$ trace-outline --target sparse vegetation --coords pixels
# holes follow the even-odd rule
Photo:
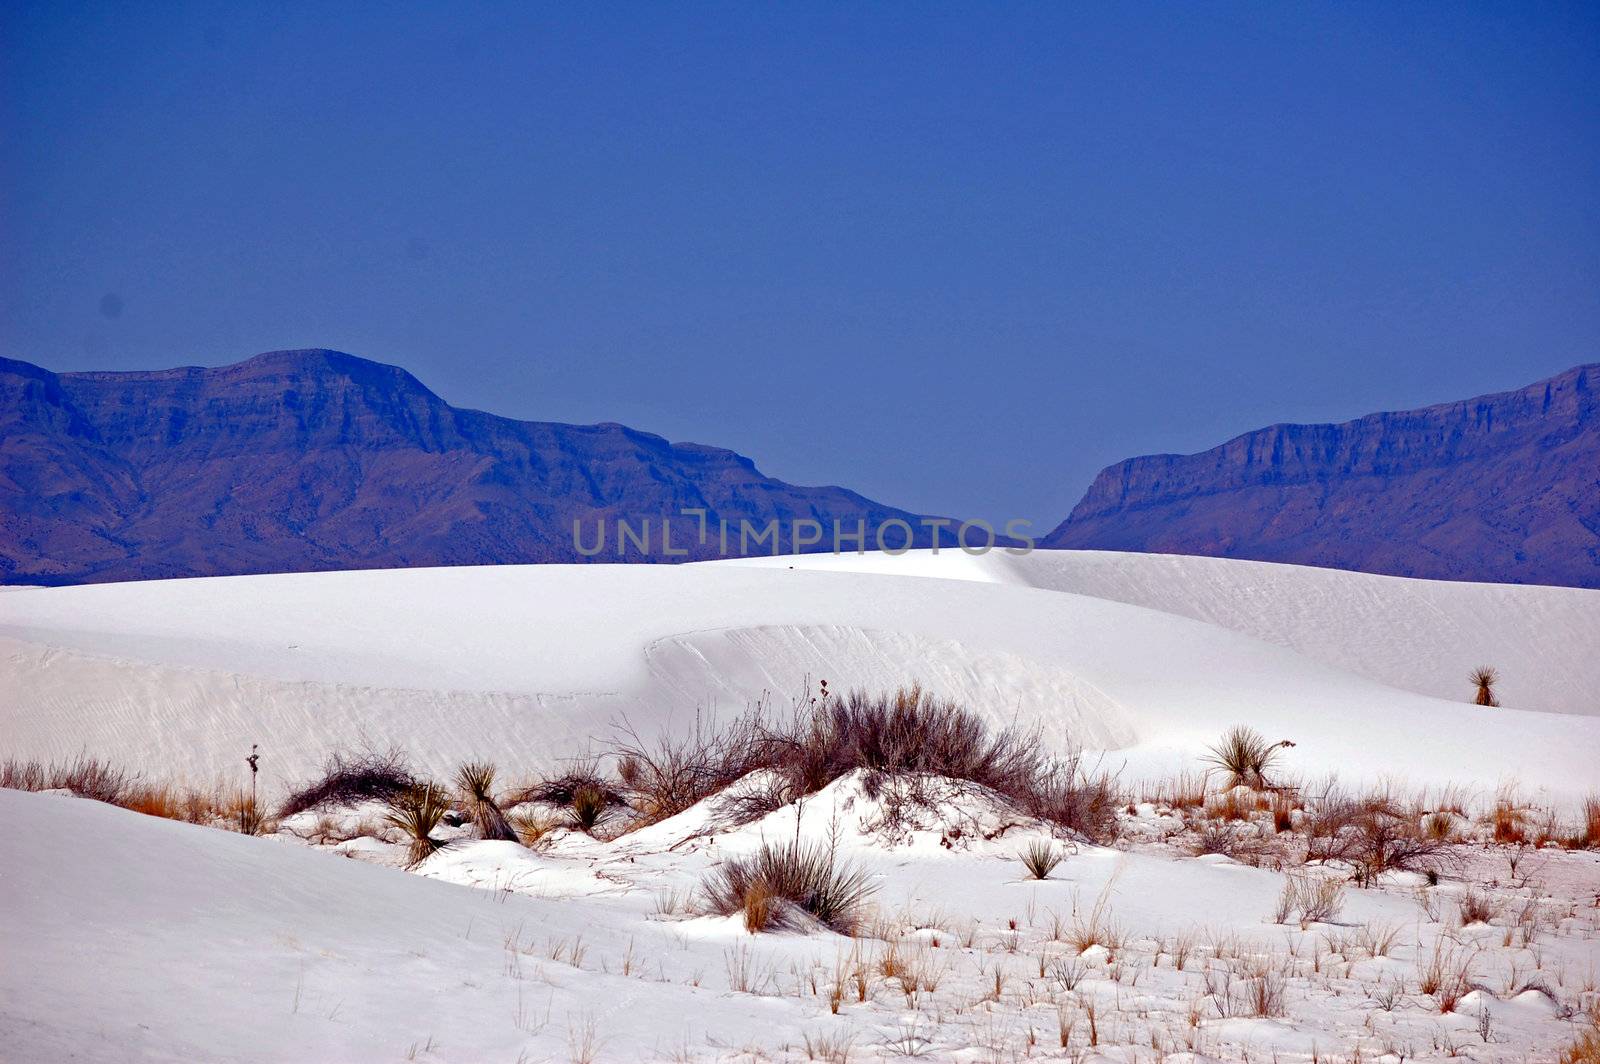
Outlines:
[[[572,794],[568,816],[570,826],[576,830],[592,835],[599,826],[608,818],[610,811],[606,794],[598,787],[586,783],[577,787]]]
[[[1226,788],[1246,787],[1256,790],[1266,790],[1272,786],[1271,774],[1280,756],[1280,750],[1294,746],[1292,742],[1285,740],[1270,744],[1256,730],[1240,725],[1227,732],[1221,742],[1209,748],[1211,754],[1203,760],[1224,774]]]
[[[1045,880],[1064,858],[1052,840],[1035,840],[1027,845],[1019,854],[1019,858],[1030,876],[1037,880]]]
[[[712,870],[700,887],[706,909],[722,916],[741,912],[752,931],[786,926],[790,917],[789,907],[808,914],[838,933],[852,935],[860,924],[864,902],[876,889],[861,869],[840,861],[832,847],[794,841],[780,845],[767,844],[750,856],[730,857]]]
[[[462,764],[457,772],[456,783],[480,838],[485,840],[518,841],[519,837],[496,801],[492,791],[496,768],[488,762],[478,761]]]
[[[372,750],[356,752],[335,752],[330,755],[318,779],[292,792],[280,806],[279,817],[289,817],[307,810],[351,805],[370,800],[387,802],[420,786],[422,782],[413,774],[400,750],[392,748],[383,754]]]
[[[416,867],[447,844],[431,837],[447,810],[439,789],[430,784],[411,788],[394,796],[390,802],[390,810],[385,817],[386,822],[404,832],[409,840],[407,867]]]
[[[1498,707],[1500,704],[1494,690],[1494,686],[1499,680],[1497,670],[1490,666],[1480,666],[1470,671],[1469,680],[1475,689],[1474,702],[1477,706]]]

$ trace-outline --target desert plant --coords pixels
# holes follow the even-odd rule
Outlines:
[[[232,829],[247,835],[255,835],[263,833],[267,825],[266,817],[260,808],[254,795],[241,793],[233,797],[225,811],[228,822]]]
[[[869,795],[884,800],[884,826],[907,823],[913,810],[951,798],[953,787],[928,783],[935,780],[953,781],[956,791],[970,784],[986,788],[1028,813],[1099,842],[1113,841],[1119,829],[1116,792],[1109,774],[1086,772],[1075,755],[1052,759],[1044,753],[1037,734],[1008,728],[992,731],[980,716],[912,685],[887,695],[854,691],[842,696],[828,691],[797,702],[787,717],[771,714],[761,703],[719,729],[699,717],[689,737],[645,742],[626,724],[610,748],[644,824],[676,813],[761,769],[770,774],[756,785],[727,794],[717,813],[735,822],[745,822],[815,792],[851,772],[861,772]],[[524,796],[566,804],[571,798],[545,786]]]
[[[1353,866],[1355,878],[1365,887],[1385,872],[1393,870],[1435,875],[1460,863],[1451,843],[1424,833],[1413,813],[1385,795],[1356,799],[1332,792],[1316,802],[1306,823],[1308,859],[1346,862]]]
[[[1496,707],[1500,704],[1493,689],[1499,678],[1497,670],[1490,666],[1480,666],[1469,672],[1469,680],[1475,687],[1474,703],[1479,706]]]
[[[577,786],[572,795],[568,816],[569,824],[572,828],[592,835],[597,827],[608,818],[610,811],[605,793],[599,788],[588,784]]]
[[[1486,892],[1481,892],[1473,886],[1469,885],[1462,895],[1459,904],[1460,923],[1464,926],[1476,923],[1489,924],[1501,911],[1502,905]]]
[[[1454,841],[1456,831],[1455,816],[1449,811],[1440,810],[1428,814],[1423,820],[1423,829],[1428,838],[1444,842]]]
[[[862,869],[840,862],[833,848],[794,841],[781,845],[766,844],[752,855],[729,858],[713,869],[699,887],[706,909],[721,915],[744,913],[747,925],[751,923],[752,897],[759,902],[761,928],[784,926],[787,906],[804,911],[840,934],[851,934],[859,925],[865,901],[876,889]]]
[[[548,833],[558,826],[557,821],[549,815],[533,810],[517,810],[508,817],[522,844],[531,848],[543,845],[547,840]]]
[[[1596,1001],[1589,1009],[1585,1027],[1570,1044],[1563,1049],[1559,1064],[1600,1064],[1600,1001]]]
[[[1271,786],[1270,773],[1279,758],[1279,751],[1295,744],[1285,739],[1271,745],[1254,729],[1241,725],[1230,729],[1219,743],[1209,748],[1210,754],[1202,760],[1225,773],[1226,786],[1230,788],[1242,786],[1263,791]]]
[[[1027,845],[1019,854],[1019,858],[1029,874],[1036,880],[1045,880],[1064,858],[1052,840],[1035,840]]]
[[[409,789],[392,797],[385,821],[404,832],[410,840],[406,867],[414,868],[447,844],[433,838],[431,834],[445,814],[447,808],[438,789],[431,784]]]
[[[7,758],[0,765],[0,788],[28,791],[39,791],[47,788],[47,774],[45,765],[37,760],[26,760]]]
[[[62,765],[51,765],[49,787],[53,789],[67,789],[77,796],[116,805],[124,790],[133,782],[126,772],[98,759],[80,753],[73,761]]]
[[[1579,831],[1572,841],[1575,846],[1594,848],[1600,845],[1600,795],[1592,794],[1586,797],[1583,804]]]
[[[420,783],[407,765],[403,754],[396,748],[383,753],[370,750],[358,752],[336,752],[330,755],[319,778],[292,792],[280,806],[279,817],[288,817],[307,810],[332,806],[347,806],[368,800],[388,801],[418,787]]]
[[[492,764],[482,761],[463,763],[456,773],[456,783],[480,838],[485,840],[518,841],[518,835],[495,800],[492,789],[496,770]]]
[[[1435,942],[1431,955],[1418,959],[1418,985],[1421,993],[1435,997],[1442,1013],[1452,1012],[1462,996],[1470,989],[1470,971],[1475,958],[1475,951],[1453,943],[1442,937]]]

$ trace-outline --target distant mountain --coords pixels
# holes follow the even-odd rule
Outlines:
[[[1247,558],[1428,578],[1600,587],[1600,366],[1591,363],[1521,389],[1412,411],[1377,414],[1336,425],[1277,425],[1252,432],[1200,454],[1140,456],[1104,469],[1067,519],[1040,542],[1042,546]]]
[[[618,560],[615,519],[652,520],[651,560],[662,560],[660,517],[673,516],[672,547],[701,558],[720,555],[719,519],[731,524],[729,554],[740,554],[740,519],[758,533],[774,518],[784,527],[780,550],[791,551],[790,521],[811,518],[821,523],[829,550],[835,517],[847,531],[900,518],[918,531],[917,546],[930,542],[918,516],[837,487],[799,487],[762,475],[750,460],[727,449],[680,443],[615,424],[585,426],[519,421],[450,406],[404,370],[329,350],[270,352],[231,366],[140,372],[54,373],[25,362],[0,359],[0,580],[9,583],[63,583],[286,571],[494,563]],[[604,550],[588,559],[574,548],[573,519],[582,521],[581,543],[593,550],[601,523],[608,529]],[[698,518],[679,514],[688,508],[706,509],[709,535],[699,543]],[[769,541],[748,544],[747,553],[774,553]],[[891,525],[887,542],[897,547],[903,533]],[[628,560],[645,560],[630,542]]]

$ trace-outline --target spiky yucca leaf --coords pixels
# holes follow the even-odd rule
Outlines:
[[[1051,872],[1064,858],[1051,840],[1034,840],[1019,853],[1019,858],[1030,875],[1037,880],[1046,880]]]
[[[493,796],[492,788],[496,769],[490,762],[463,763],[457,771],[456,782],[480,837],[485,840],[518,841],[518,836]]]
[[[395,796],[390,803],[390,810],[385,817],[386,822],[405,832],[410,838],[407,867],[414,868],[435,852],[443,848],[446,844],[430,836],[448,809],[438,788],[430,784],[410,789]]]
[[[1254,729],[1241,725],[1227,732],[1220,743],[1209,748],[1211,754],[1203,760],[1225,772],[1228,788],[1243,786],[1258,789],[1265,789],[1271,786],[1269,774],[1279,756],[1279,750],[1292,744],[1286,741],[1270,744]]]
[[[599,788],[586,784],[580,786],[573,792],[569,817],[571,827],[592,835],[596,827],[608,818],[607,797]]]
[[[1469,675],[1469,680],[1476,687],[1475,704],[1480,706],[1499,707],[1499,701],[1493,691],[1493,687],[1498,681],[1498,675],[1497,670],[1490,666],[1478,666]]]

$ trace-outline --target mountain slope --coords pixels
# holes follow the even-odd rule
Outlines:
[[[330,569],[584,560],[574,546],[573,521],[583,521],[583,545],[592,549],[602,521],[610,534],[596,560],[617,560],[616,518],[653,520],[652,561],[661,559],[660,517],[673,516],[673,547],[700,558],[718,554],[714,523],[726,518],[734,529],[729,553],[739,554],[738,523],[810,519],[876,526],[896,517],[917,528],[917,517],[837,487],[797,487],[762,475],[749,459],[721,448],[675,443],[616,424],[585,426],[519,421],[452,407],[403,370],[330,350],[270,352],[231,366],[120,373],[53,373],[23,362],[0,360],[0,577],[10,583],[60,583]],[[697,518],[679,515],[684,508],[705,508],[714,534],[699,544]]]
[[[1600,587],[1600,363],[1579,367],[1519,390],[1410,411],[1377,414],[1336,425],[1271,425],[1196,455],[1156,455],[1134,458],[1104,469],[1068,518],[1040,542],[1042,546],[1246,558],[1427,578]]]

